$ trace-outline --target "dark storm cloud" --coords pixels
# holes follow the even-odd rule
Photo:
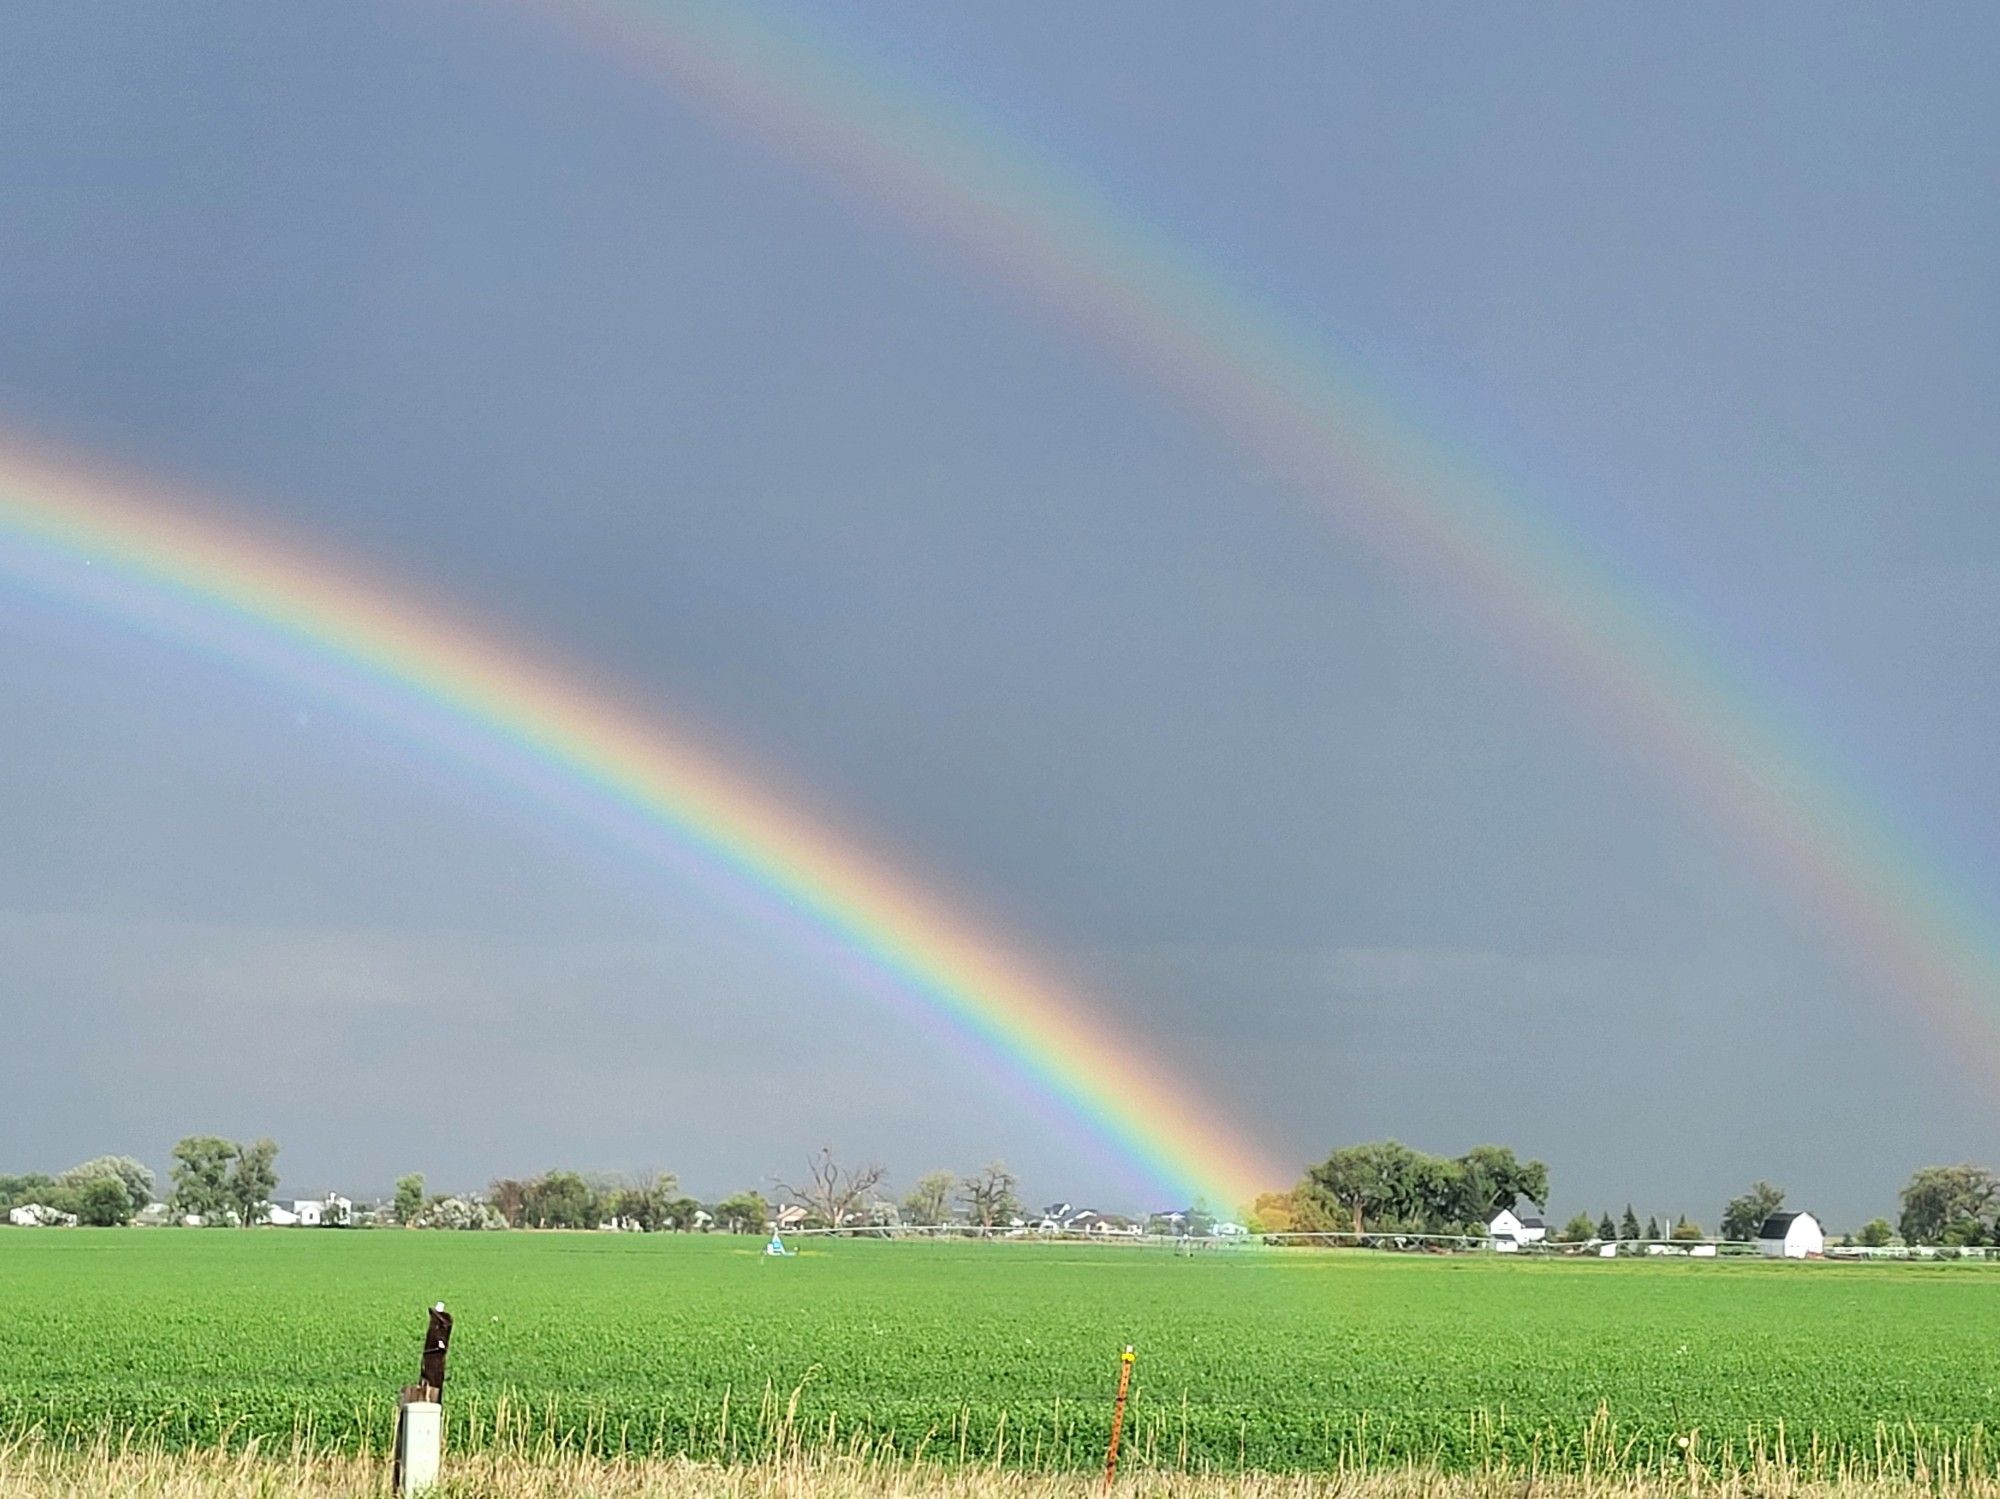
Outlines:
[[[18,17],[3,68],[0,245],[0,416],[167,471],[472,606],[668,717],[685,716],[952,885],[1104,993],[1108,1026],[1164,1050],[1284,1159],[1391,1131],[1440,1149],[1509,1138],[1551,1160],[1563,1204],[1658,1195],[1698,1215],[1752,1174],[1778,1174],[1839,1216],[1878,1211],[1910,1164],[2000,1148],[2000,1131],[1937,1038],[1743,861],[1736,838],[1607,741],[1457,600],[1297,513],[1229,448],[970,271],[533,21],[410,5],[332,16],[216,4],[197,26],[107,5]],[[1012,118],[1381,367],[1386,381],[1648,575],[1697,640],[1729,655],[1979,878],[1993,843],[1995,570],[1991,170],[1975,41],[1943,14],[1881,36],[1720,12],[1530,28],[1478,11],[1451,27],[1258,15],[1134,26],[1057,11],[979,17],[883,4],[856,19],[882,49]],[[899,1174],[1004,1153],[1064,1195],[1128,1188],[949,1047],[830,984],[818,962],[747,919],[325,713],[51,606],[0,596],[9,1096],[28,1100],[20,1166],[117,1147],[158,1155],[184,1126],[279,1132],[304,1176],[385,1181],[411,1129],[462,1118],[429,1169],[458,1182],[555,1160],[672,1167],[719,1191],[781,1166],[822,1137],[889,1156]],[[446,1097],[417,1102],[415,1054],[456,1057]]]

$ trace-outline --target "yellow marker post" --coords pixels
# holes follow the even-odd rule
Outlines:
[[[1128,1344],[1122,1353],[1105,1472],[1105,1487],[1107,1491],[1113,1486],[1130,1382],[1136,1355],[1133,1347]]]

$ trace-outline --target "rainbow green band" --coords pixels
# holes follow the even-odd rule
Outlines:
[[[1143,1040],[1122,1032],[1098,1009],[849,842],[839,840],[720,762],[640,716],[576,686],[577,674],[549,667],[463,622],[348,574],[329,560],[199,515],[194,507],[16,446],[0,445],[0,563],[115,615],[126,593],[165,593],[198,609],[268,670],[273,636],[289,647],[302,675],[329,663],[400,695],[409,706],[475,729],[483,743],[554,769],[601,807],[670,834],[677,847],[751,885],[774,915],[804,921],[971,1041],[1046,1103],[1054,1103],[1162,1189],[1232,1208],[1290,1178],[1258,1155],[1183,1082],[1146,1058]],[[72,564],[67,572],[46,567],[51,554]]]
[[[600,0],[592,5],[525,7],[720,118],[1024,293],[1063,333],[1082,334],[1148,381],[1197,409],[1289,483],[1312,512],[1362,536],[1445,596],[1477,607],[1579,699],[1589,717],[1709,810],[1721,827],[1795,894],[1835,947],[1860,956],[1882,988],[1927,1011],[1991,1067],[2000,1065],[2000,933],[1989,905],[1886,813],[1887,800],[1851,783],[1693,644],[1692,639],[1576,535],[1395,411],[1358,367],[1204,265],[1190,246],[1158,232],[1063,165],[1022,147],[954,101],[842,48],[800,15],[708,0]]]

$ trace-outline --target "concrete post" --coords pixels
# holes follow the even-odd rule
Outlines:
[[[400,1409],[396,1471],[399,1495],[421,1495],[433,1489],[440,1481],[442,1418],[442,1407],[437,1401],[404,1401]]]

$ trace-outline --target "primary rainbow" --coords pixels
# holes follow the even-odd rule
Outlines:
[[[1203,264],[1196,251],[1106,198],[1077,172],[1021,146],[950,99],[845,48],[802,15],[707,0],[603,0],[565,6],[523,5],[669,84],[676,98],[695,103],[1021,289],[1062,331],[1080,330],[1147,379],[1197,408],[1346,525],[1508,630],[1580,697],[1594,722],[1621,733],[1639,755],[1713,809],[1722,825],[1798,893],[1829,935],[1874,963],[1887,987],[1957,1031],[1989,1065],[2000,1064],[2000,930],[1985,900],[1888,813],[1886,800],[1852,782],[1673,625],[1636,582],[1468,458],[1396,411],[1357,366]]]
[[[1112,1033],[1101,1012],[871,857],[651,720],[576,685],[576,674],[537,662],[521,649],[289,544],[205,517],[188,503],[14,443],[0,442],[0,569],[110,612],[141,612],[163,594],[220,628],[219,649],[270,670],[275,641],[280,673],[335,669],[395,698],[388,710],[406,726],[415,708],[473,730],[483,749],[497,748],[559,775],[615,817],[635,818],[756,891],[765,905],[805,924],[956,1031],[1163,1188],[1233,1208],[1292,1177],[1261,1157],[1129,1035]]]

